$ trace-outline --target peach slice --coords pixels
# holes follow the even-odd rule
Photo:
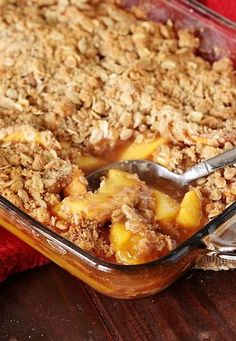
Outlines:
[[[139,144],[137,143],[132,143],[120,154],[119,159],[120,160],[144,159],[148,159],[153,153],[157,148],[159,145],[166,144],[168,140],[164,137],[162,137],[150,142],[144,142]]]
[[[79,155],[77,161],[77,166],[82,170],[85,172],[91,171],[95,171],[95,170],[104,166],[107,162],[104,160],[100,158],[92,156],[93,155]]]
[[[145,227],[137,233],[133,233],[127,229],[124,221],[118,223],[114,223],[111,225],[110,240],[112,246],[115,252],[115,256],[117,261],[124,264],[141,264],[159,257],[165,254],[170,250],[172,246],[169,237],[150,231]]]
[[[118,223],[114,223],[111,225],[110,234],[110,241],[115,251],[124,250],[128,249],[130,242],[132,234],[132,233],[125,228],[125,226],[124,222],[116,222]]]
[[[127,230],[125,226],[125,222],[120,222],[111,224],[110,237],[110,241],[115,253],[116,258],[118,262],[125,264],[138,264],[146,261],[142,259],[142,255],[140,253],[140,249],[139,245],[140,241],[143,238],[142,233],[144,232],[133,234],[128,230]]]
[[[177,216],[179,209],[179,205],[176,200],[175,200],[168,195],[159,191],[155,190],[154,193],[156,200],[157,205],[156,210],[156,214],[155,216],[158,221],[168,221],[172,220]]]
[[[60,146],[59,142],[55,139],[50,131],[43,131],[41,132],[28,125],[23,125],[25,126],[15,127],[12,129],[1,129],[0,134],[0,140],[5,142],[22,143],[28,142],[29,143],[36,143],[41,146],[48,149],[53,148],[57,148],[56,149],[60,148]]]
[[[103,223],[110,219],[113,211],[125,204],[131,204],[139,200],[140,190],[143,186],[143,182],[139,180],[137,176],[131,174],[120,170],[110,169],[108,173],[107,177],[101,185],[98,191],[94,193],[90,192],[79,198],[67,197],[60,203],[53,208],[54,213],[64,219],[70,219],[71,216],[76,215],[84,217],[84,218],[94,220],[99,223]]]
[[[184,197],[180,205],[180,210],[177,216],[176,221],[178,224],[186,228],[195,228],[199,227],[201,221],[202,215],[202,198],[199,192],[195,190],[190,190],[192,191],[187,192]]]

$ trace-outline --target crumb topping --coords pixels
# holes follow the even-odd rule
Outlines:
[[[50,207],[60,202],[60,194],[62,190],[71,180],[76,167],[69,162],[61,159],[58,155],[59,144],[52,136],[51,132],[38,133],[38,137],[43,141],[47,141],[47,147],[42,145],[36,138],[32,138],[32,132],[36,135],[32,128],[27,126],[17,127],[12,127],[0,130],[0,182],[1,194],[14,204],[31,215],[42,223],[49,224],[50,220]],[[19,136],[19,131],[23,132],[29,139],[28,141],[20,140],[12,141],[8,138],[13,136],[16,129],[18,130],[18,138]]]

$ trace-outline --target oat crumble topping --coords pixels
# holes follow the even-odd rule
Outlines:
[[[225,58],[212,64],[197,55],[199,40],[191,30],[182,29],[176,33],[171,22],[164,24],[148,21],[138,15],[138,11],[128,12],[121,9],[113,1],[62,0],[0,0],[0,157],[0,187],[2,195],[40,221],[55,229],[84,249],[93,252],[97,246],[108,256],[112,254],[112,250],[96,225],[91,222],[74,222],[69,228],[50,213],[50,208],[60,202],[60,195],[78,170],[76,163],[79,153],[92,152],[101,155],[113,149],[121,141],[134,140],[139,143],[159,135],[167,137],[170,143],[159,146],[153,156],[154,160],[174,171],[181,172],[203,159],[209,158],[236,145],[236,77],[231,61]],[[208,200],[206,211],[208,218],[215,216],[236,199],[236,167],[228,167],[196,182],[197,187]],[[122,206],[122,210],[113,211],[118,220],[125,215],[131,214],[132,207]],[[81,182],[86,182],[81,172]],[[129,228],[136,226],[133,221]],[[149,214],[147,208],[142,209]]]

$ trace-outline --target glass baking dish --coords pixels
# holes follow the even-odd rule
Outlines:
[[[217,255],[222,258],[236,261],[235,251],[236,209],[236,202],[229,206],[225,211],[210,222],[193,236],[166,256],[158,260],[139,265],[124,265],[108,263],[91,255],[30,217],[0,195],[0,225],[27,243],[57,264],[101,293],[118,298],[132,298],[146,296],[162,290],[168,286],[183,274],[186,270],[190,268],[202,257],[206,255]],[[134,4],[141,7],[147,12],[151,20],[164,21],[171,19],[175,22],[177,28],[184,27],[196,28],[201,38],[200,54],[210,60],[228,56],[236,63],[236,25],[215,14],[203,6],[198,6],[195,1],[175,0],[160,0],[136,1],[124,1],[123,6],[128,7]]]

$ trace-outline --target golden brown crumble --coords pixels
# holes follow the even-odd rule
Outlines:
[[[231,62],[226,58],[211,64],[196,54],[199,41],[190,30],[181,30],[176,33],[170,21],[166,25],[145,20],[138,11],[128,12],[117,7],[113,1],[58,0],[14,0],[0,1],[0,144],[0,186],[2,195],[43,223],[53,226],[67,237],[91,252],[99,242],[105,254],[110,254],[109,246],[92,223],[85,225],[81,231],[76,225],[69,228],[50,216],[49,208],[61,200],[59,195],[78,169],[74,164],[80,151],[94,152],[102,155],[122,141],[133,139],[141,143],[144,139],[162,135],[169,139],[169,143],[158,147],[152,159],[179,173],[203,159],[211,157],[236,145],[236,77]],[[210,218],[219,213],[236,198],[236,171],[234,166],[213,174],[197,183],[198,189],[209,199],[205,210]],[[28,136],[14,141],[6,140],[7,136],[19,130],[29,132]],[[128,212],[124,207],[122,211],[114,212],[119,219]],[[143,212],[151,213],[144,208]]]
[[[99,257],[104,258],[109,258],[112,256],[113,252],[109,242],[103,233],[102,229],[99,229],[98,225],[94,222],[86,220],[80,220],[80,223],[77,225],[70,225],[67,231],[59,233],[74,243],[81,248]]]
[[[53,137],[51,132],[44,131],[38,135],[42,141],[47,142],[47,146],[42,146],[40,140],[36,141],[31,139],[34,134],[31,127],[26,126],[16,127],[12,127],[0,130],[0,182],[1,194],[13,203],[31,215],[42,223],[49,224],[50,220],[50,214],[49,209],[60,201],[60,194],[63,188],[70,182],[76,167],[69,162],[61,159],[58,155],[59,148],[59,144]],[[16,128],[18,133],[22,132],[29,137],[29,141],[7,141],[7,137],[11,136],[10,133],[15,131]]]

